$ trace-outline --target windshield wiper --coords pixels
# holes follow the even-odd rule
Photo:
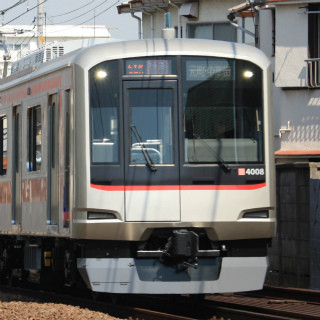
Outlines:
[[[212,148],[207,142],[202,139],[201,139],[199,135],[193,133],[193,137],[200,141],[205,145],[207,146],[207,148],[211,150],[221,166],[223,167],[225,171],[230,172],[231,170],[230,166],[226,163],[222,157],[217,153],[217,151]]]
[[[143,154],[149,168],[152,172],[153,172],[157,171],[157,167],[155,166],[145,145],[142,139],[137,127],[135,125],[131,125],[130,127],[135,137],[138,142],[142,147],[141,150]]]

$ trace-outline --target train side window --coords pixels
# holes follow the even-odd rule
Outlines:
[[[7,169],[7,117],[5,116],[0,116],[0,156],[1,154],[0,163],[0,175],[6,175]]]
[[[27,120],[28,121],[27,126],[28,133],[27,134],[27,171],[38,171],[41,169],[42,155],[42,128],[41,107],[37,106],[28,109],[28,113]]]

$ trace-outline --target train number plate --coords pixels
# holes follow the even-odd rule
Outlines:
[[[246,168],[248,169],[242,168],[238,168],[238,175],[241,176],[249,175],[254,176],[262,176],[266,173],[265,172],[264,168]]]

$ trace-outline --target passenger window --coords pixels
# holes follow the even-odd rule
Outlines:
[[[42,127],[41,110],[40,106],[36,106],[28,109],[27,121],[28,121],[27,127],[28,131],[27,136],[27,171],[38,171],[41,169],[42,155]]]
[[[1,154],[0,163],[0,175],[6,175],[7,169],[7,117],[5,116],[0,116],[0,156]]]

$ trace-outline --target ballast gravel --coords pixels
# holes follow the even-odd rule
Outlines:
[[[0,320],[92,320],[121,320],[105,313],[93,311],[85,308],[79,308],[81,307],[62,304],[48,303],[37,302],[23,296],[4,293],[0,292]]]

